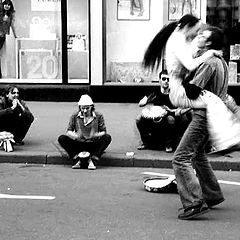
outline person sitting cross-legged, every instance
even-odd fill
[[[98,162],[104,151],[107,148],[111,141],[111,136],[106,132],[106,128],[104,120],[103,115],[95,110],[94,104],[90,96],[84,93],[81,97],[78,103],[79,109],[77,112],[73,113],[70,119],[66,135],[59,136],[58,141],[61,146],[65,149],[69,156],[72,160],[74,165],[72,167],[73,169],[82,168],[87,168],[91,170],[96,170],[96,163]],[[90,159],[86,163],[82,157],[82,160],[79,153],[85,151],[90,152]]]

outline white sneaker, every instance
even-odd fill
[[[168,153],[172,153],[173,151],[172,147],[170,146],[169,146],[165,148],[165,151]]]
[[[88,168],[90,170],[95,170],[96,168],[96,167],[91,159],[90,161],[89,159],[89,163]]]
[[[80,169],[81,168],[81,164],[79,160],[75,165],[72,166],[72,169]]]

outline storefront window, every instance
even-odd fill
[[[60,56],[61,46],[61,5],[60,0],[56,1],[20,0],[22,1],[13,1],[15,13],[15,18],[12,19],[12,26],[15,26],[16,39],[12,28],[10,28],[9,34],[6,34],[6,40],[1,51],[1,63],[2,77],[1,82],[7,81],[24,82],[49,83],[57,83],[61,82],[61,60]],[[4,30],[6,15],[10,16],[4,8],[0,6],[0,25]],[[4,0],[3,5],[10,1],[8,0]]]
[[[229,83],[240,83],[240,0],[207,0],[207,22],[211,25],[217,26],[223,29],[224,33],[224,57],[229,63]]]
[[[152,73],[143,69],[141,65],[145,50],[148,45],[157,31],[159,31],[163,23],[163,9],[164,1],[144,0],[137,1],[123,0],[106,0],[106,18],[105,22],[106,30],[106,45],[106,79],[105,84],[151,84],[158,81],[157,73]]]
[[[88,0],[69,0],[67,10],[68,8],[68,16],[67,14],[68,22],[68,77],[70,83],[89,83],[89,46],[88,41],[89,37],[88,28],[89,30],[88,15],[88,11],[89,7]]]

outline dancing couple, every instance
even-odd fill
[[[205,152],[205,148],[210,138],[217,150],[223,150],[233,146],[240,142],[240,125],[235,113],[237,108],[235,102],[229,101],[230,97],[227,95],[228,79],[228,68],[226,63],[221,56],[221,52],[223,45],[223,32],[217,27],[206,26],[202,29],[201,22],[195,16],[187,14],[182,17],[179,21],[173,22],[167,25],[157,34],[148,47],[144,56],[143,65],[152,70],[157,69],[161,62],[164,51],[167,69],[170,77],[169,83],[170,89],[169,97],[171,101],[175,106],[184,108],[193,107],[193,113],[192,120],[182,138],[174,154],[172,163],[178,186],[178,190],[183,207],[178,216],[179,219],[186,220],[194,218],[207,212],[214,206],[224,201],[223,194]],[[195,54],[195,58],[193,51],[193,43],[197,43],[199,50]]]

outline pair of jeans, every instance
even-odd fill
[[[183,208],[187,208],[198,204],[203,201],[207,201],[223,199],[223,194],[220,187],[212,168],[210,163],[207,158],[205,151],[205,147],[208,141],[209,136],[208,131],[207,125],[206,110],[194,110],[191,121],[180,142],[174,154],[172,163],[174,172],[176,177],[178,188],[179,193]],[[194,171],[195,168],[196,174]]]
[[[74,157],[82,151],[86,151],[90,152],[90,154],[98,157],[99,158],[100,158],[106,148],[107,148],[111,141],[111,137],[108,133],[104,135],[96,138],[92,141],[84,141],[74,140],[69,137],[65,135],[63,135],[59,136],[58,141],[61,146],[65,149],[69,156],[69,157],[73,159]]]

